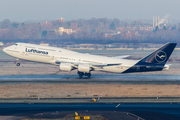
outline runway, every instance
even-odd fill
[[[114,84],[155,84],[159,85],[164,84],[168,85],[173,84],[180,84],[179,63],[179,51],[174,51],[170,64],[173,64],[170,70],[161,74],[160,72],[155,74],[150,73],[124,74],[113,74],[105,73],[101,74],[93,72],[91,78],[84,77],[80,80],[76,72],[72,73],[49,74],[54,73],[59,69],[51,65],[46,65],[37,63],[33,63],[25,61],[21,61],[22,63],[20,67],[15,67],[15,59],[6,55],[6,54],[0,51],[1,56],[1,67],[0,84],[11,85],[5,88],[8,88],[6,92],[10,92],[6,95],[19,93],[13,89],[9,89],[15,84],[22,84],[19,88],[21,88],[27,97],[35,94],[38,98],[31,98],[38,100],[39,95],[37,92],[41,90],[40,94],[47,94],[47,89],[35,89],[35,87],[31,87],[27,89],[27,94],[22,87],[29,84],[23,84],[25,83],[39,83],[43,86],[49,84],[53,85],[57,83],[57,85],[73,84],[78,84],[78,86],[82,83],[93,83],[98,84],[98,89],[100,84],[102,84],[101,87],[107,83],[108,87],[111,83]],[[7,103],[0,104],[0,120],[2,116],[13,116],[25,118],[62,118],[68,114],[74,114],[75,111],[81,114],[93,115],[101,115],[110,120],[118,120],[123,117],[122,113],[131,113],[138,116],[143,119],[148,120],[180,120],[180,104],[175,102],[171,100],[165,103],[147,103],[148,100],[152,100],[156,99],[156,95],[153,99],[149,98],[144,100],[144,103],[133,103],[134,97],[130,99],[128,103],[126,98],[120,98],[118,102],[106,102],[111,100],[108,99],[105,103],[102,98],[103,103],[56,103],[36,103],[30,102],[22,103],[12,103],[16,100],[11,100],[8,104],[6,99],[3,100]],[[150,52],[142,50],[138,52],[139,51],[126,51],[88,51],[80,50],[86,53],[91,52],[98,55],[107,55],[111,56],[126,55],[133,55],[137,58],[141,58]],[[67,97],[72,92],[71,96],[85,95],[84,93],[78,92],[76,88],[75,88],[63,96]],[[54,97],[57,90],[61,95],[63,94],[59,91],[63,91],[57,87],[52,90]],[[144,92],[147,94],[148,90],[152,89],[144,87],[140,89],[140,93]],[[93,95],[100,95],[95,88],[92,88],[96,90],[88,100],[92,102]],[[127,88],[126,92],[134,91],[137,89],[133,88],[134,89]],[[28,90],[37,90],[36,92],[28,93]],[[162,102],[164,98],[159,97],[158,100]],[[137,120],[138,117],[134,117],[134,120]],[[121,99],[122,103],[118,104]],[[37,84],[32,84],[30,85],[34,86]],[[19,120],[18,118],[11,120]],[[112,91],[116,93],[116,90]],[[179,97],[175,98],[179,100]],[[121,89],[120,93],[123,91]],[[115,86],[118,88],[122,88]],[[41,99],[43,100],[47,98]],[[88,92],[89,90],[85,91]],[[159,95],[160,93],[156,94]],[[110,87],[107,88],[110,89]],[[89,95],[89,93],[86,94]]]
[[[176,75],[160,74],[119,74],[107,74],[99,75],[97,74],[91,76],[93,77],[89,78],[85,77],[81,79],[76,75],[69,74],[71,75],[65,74],[67,75],[61,74],[57,74],[59,75],[54,74],[44,75],[46,74],[35,75],[29,74],[31,75],[0,75],[0,84],[10,84],[29,83],[70,83],[77,83],[75,84],[82,83],[112,83],[131,84],[180,84],[180,75]]]
[[[131,113],[143,119],[148,120],[171,120],[169,119],[175,120],[179,120],[180,118],[180,104],[178,103],[124,103],[120,104],[116,103],[90,103],[82,104],[80,103],[76,104],[72,104],[68,103],[70,104],[0,104],[0,115],[3,116],[16,116],[20,117],[24,116],[27,118],[44,118],[42,117],[49,118],[55,118],[62,117],[64,116],[60,113],[67,114],[71,114],[75,112],[81,113],[101,115],[110,120],[117,120],[117,118],[120,118],[120,112],[124,112]]]

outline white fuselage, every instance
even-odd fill
[[[55,62],[58,61],[65,63],[72,63],[73,66],[75,64],[73,63],[80,64],[91,64],[89,65],[96,64],[117,64],[119,65],[108,66],[98,67],[94,67],[94,70],[99,70],[104,71],[117,73],[121,73],[123,72],[137,63],[137,61],[124,59],[121,59],[109,57],[95,55],[80,53],[64,49],[55,47],[44,46],[32,44],[24,43],[17,43],[17,44],[4,48],[3,51],[13,57],[25,60],[37,62],[48,63],[57,65],[59,65]]]

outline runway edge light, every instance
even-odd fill
[[[80,118],[80,116],[75,116],[75,120],[79,120]]]
[[[75,112],[75,116],[78,116],[78,114],[79,113]]]
[[[90,116],[84,116],[84,120],[89,120],[90,118]]]
[[[92,98],[93,102],[97,102],[98,101],[94,98]]]

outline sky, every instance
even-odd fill
[[[12,21],[17,21],[22,22],[30,20],[38,21],[39,20],[56,20],[62,17],[66,20],[80,19],[103,18],[109,18],[111,19],[118,18],[122,20],[129,19],[135,20],[142,19],[152,19],[153,16],[160,16],[161,19],[165,15],[169,14],[169,18],[174,19],[180,20],[180,0],[0,0],[0,21],[3,21],[4,19],[8,19]]]

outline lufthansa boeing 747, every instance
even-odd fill
[[[9,55],[14,57],[18,59],[17,60],[16,66],[20,66],[19,59],[20,59],[37,62],[48,63],[56,65],[60,66],[59,67],[60,71],[71,71],[77,69],[77,73],[81,79],[83,75],[90,77],[91,75],[91,71],[95,71],[96,70],[115,73],[123,73],[138,72],[159,71],[170,67],[166,63],[177,44],[175,43],[168,43],[164,45],[160,48],[145,57],[140,60],[133,60],[123,59],[128,56],[126,56],[108,57],[95,55],[80,53],[60,48],[54,47],[44,46],[32,44],[24,43],[17,43],[15,44],[10,46],[3,49],[3,51]]]

